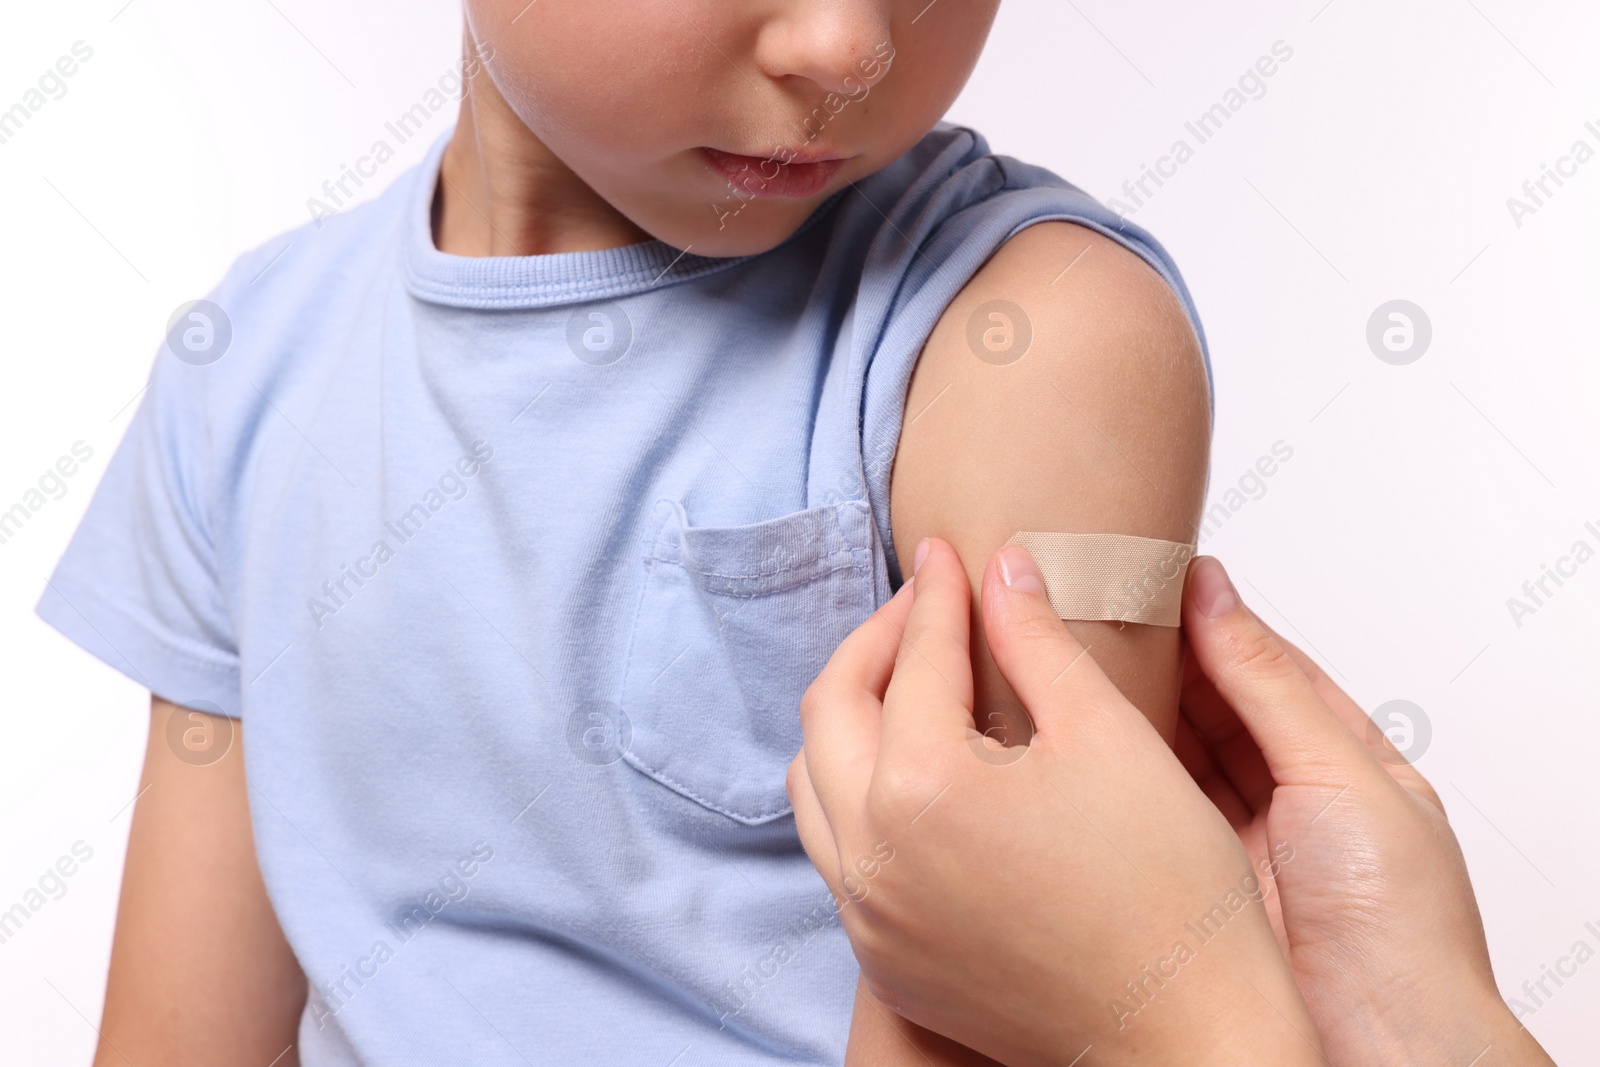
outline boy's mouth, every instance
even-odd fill
[[[848,160],[840,158],[795,159],[787,164],[775,159],[730,153],[703,146],[699,151],[715,172],[736,190],[736,195],[743,197],[809,198],[825,188]]]

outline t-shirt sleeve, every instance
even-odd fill
[[[40,617],[78,645],[164,699],[237,717],[240,703],[239,659],[213,533],[212,436],[207,417],[207,375],[217,367],[182,363],[163,346],[158,352],[147,389],[77,529],[35,609]]]

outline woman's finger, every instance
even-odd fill
[[[841,642],[818,677],[865,692],[881,699],[891,678],[895,656],[899,649],[914,599],[914,580],[908,580],[896,593]]]
[[[1277,640],[1308,679],[1327,705],[1355,736],[1365,743],[1369,741],[1371,720],[1365,712],[1311,657],[1265,622],[1258,619],[1261,626]]]
[[[1369,715],[1313,660],[1302,650],[1262,623],[1282,643],[1324,701],[1355,737],[1360,740],[1388,774],[1404,787],[1442,809],[1443,805],[1436,791],[1423,773],[1415,768],[1376,725]]]
[[[1261,810],[1269,803],[1276,783],[1258,745],[1234,710],[1218,692],[1212,680],[1198,667],[1186,674],[1180,694],[1180,730],[1187,727],[1205,747],[1218,772],[1226,778],[1242,801],[1253,811]],[[1198,660],[1191,655],[1191,664]]]
[[[951,545],[935,537],[924,540],[925,554],[915,576],[916,592],[884,701],[879,752],[879,762],[914,761],[933,747],[954,740],[965,742],[972,728],[973,688],[970,646],[970,584],[960,560]]]
[[[892,673],[914,597],[913,584],[909,582],[843,641],[801,701],[800,712],[808,781],[826,814],[833,816],[849,809],[863,797],[877,758],[882,709],[881,700]]]
[[[836,840],[809,775],[804,750],[790,764],[786,780],[787,791],[794,811],[797,831],[806,854],[837,899],[839,895],[838,876],[840,865]]]
[[[1187,720],[1179,718],[1174,751],[1179,760],[1202,791],[1236,831],[1249,824],[1255,816],[1256,808],[1246,804],[1224,770],[1218,765],[1210,751]]]
[[[1342,776],[1378,771],[1377,763],[1366,748],[1334,714],[1282,644],[1242,603],[1221,564],[1212,557],[1200,557],[1190,567],[1184,607],[1184,623],[1189,647],[1219,697],[1233,710],[1262,754],[1275,782],[1285,785],[1324,781],[1330,768]]]
[[[1020,545],[1008,545],[997,551],[990,560],[983,579],[983,617],[986,639],[999,669],[1033,719],[1037,735],[1060,737],[1065,717],[1088,706],[1125,708],[1137,714],[1089,653],[1056,614],[1045,595],[1042,576],[1028,551]]]

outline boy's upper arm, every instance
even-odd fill
[[[95,1065],[160,1064],[170,1067],[206,1063],[252,1064],[291,1067],[300,1061],[295,1045],[307,982],[281,930],[264,885],[255,852],[244,763],[242,724],[152,698],[150,727],[139,792],[134,804]],[[180,754],[178,737],[191,729],[213,746]],[[181,717],[177,731],[170,728],[173,716]]]
[[[1193,544],[1207,476],[1210,429],[1209,387],[1198,340],[1180,301],[1163,279],[1133,252],[1095,231],[1066,222],[1042,222],[1019,232],[990,259],[949,306],[930,335],[912,378],[891,483],[890,515],[897,557],[907,572],[917,541],[930,534],[951,542],[966,564],[974,586],[974,666],[980,730],[1006,727],[1018,706],[980,639],[976,597],[989,556],[1018,530],[1127,534]],[[1070,626],[1101,666],[1170,741],[1175,729],[1181,653],[1178,629],[1106,622],[1072,622]],[[1027,735],[1008,731],[994,735],[1021,740]]]

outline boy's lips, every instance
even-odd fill
[[[796,159],[788,164],[770,158],[735,154],[703,146],[699,151],[716,173],[736,189],[739,197],[809,198],[823,190],[848,160],[841,158]]]

